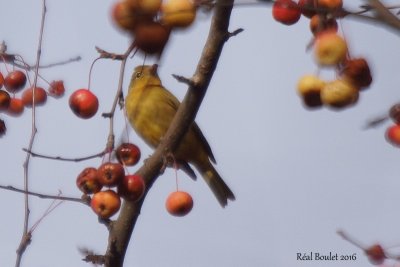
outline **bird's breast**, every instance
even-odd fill
[[[126,101],[126,111],[130,122],[136,133],[142,137],[146,143],[155,148],[159,143],[161,139],[165,134],[171,122],[174,115],[174,112],[170,110],[163,100],[156,92],[138,90],[128,95]]]

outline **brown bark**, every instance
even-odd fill
[[[233,4],[233,0],[220,0],[216,3],[208,37],[194,75],[188,81],[189,86],[188,91],[170,127],[162,141],[154,153],[138,171],[137,174],[141,175],[145,178],[147,187],[145,194],[140,202],[134,203],[125,201],[122,206],[120,214],[117,220],[109,224],[109,235],[108,246],[105,258],[105,266],[110,267],[123,267],[124,258],[129,242],[143,203],[147,194],[155,180],[157,179],[163,166],[163,160],[166,154],[176,148],[189,126],[194,120],[215,70],[225,42],[231,35],[228,31],[230,17]]]

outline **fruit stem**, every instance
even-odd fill
[[[121,61],[119,77],[117,90],[114,99],[111,109],[109,118],[110,119],[109,130],[109,140],[111,136],[113,139],[114,137],[114,116],[117,104],[118,104],[120,98],[123,91],[122,90],[126,63],[127,59],[131,53],[135,48],[135,46],[133,42],[122,56],[122,61]],[[112,144],[108,144],[109,147],[113,147],[114,143]]]
[[[347,40],[348,40],[345,33],[343,25],[342,20],[339,20],[340,29],[342,33],[342,36],[346,43],[347,44],[348,44]],[[352,57],[350,53],[350,49],[347,49],[347,53],[345,54],[347,54],[346,59],[350,59],[348,60],[352,59]]]
[[[90,67],[88,81],[88,85],[87,89],[90,90],[91,82],[92,71],[94,67],[94,64],[97,63],[95,62],[103,57],[100,56],[96,58],[92,63]]]
[[[124,115],[125,125],[125,131],[128,144],[129,142],[130,144],[129,128],[128,124],[129,124],[127,115],[125,105],[123,108]]]
[[[7,74],[11,71],[8,69],[8,65],[6,64],[6,60],[2,54],[1,56],[2,60],[5,66],[5,68],[7,72]]]
[[[25,242],[27,236],[30,240],[31,233],[28,231],[30,215],[29,201],[29,197],[28,193],[24,193],[24,219],[23,232],[22,237],[20,243],[22,250],[18,251],[17,249],[17,256],[16,260],[15,267],[19,267],[21,264],[21,260],[28,243],[24,246]],[[46,14],[46,0],[42,0],[42,14],[40,27],[38,44],[36,56],[36,62],[34,70],[35,75],[34,78],[34,86],[36,86],[37,81],[38,77],[42,46],[43,36]],[[36,118],[35,103],[34,99],[35,95],[35,90],[33,90],[32,116],[31,117],[31,135],[29,141],[28,150],[32,150],[36,135],[37,131],[36,124]],[[26,157],[23,164],[24,174],[23,180],[24,186],[24,191],[27,192],[29,191],[29,165],[31,157],[31,153],[26,153]]]
[[[29,86],[32,86],[32,82],[31,82],[28,70],[30,69],[30,66],[26,63],[21,55],[16,54],[15,56],[17,60],[18,57],[22,63],[22,64],[25,68],[24,67],[25,74],[27,78]],[[38,72],[35,71],[35,75],[40,76]]]
[[[54,210],[65,201],[62,200],[58,202],[57,201],[55,198],[52,202],[41,217],[36,221],[30,229],[29,232],[32,233],[34,233],[33,232],[45,217],[46,217]],[[57,195],[59,196],[62,194],[60,193]]]
[[[176,191],[179,191],[179,187],[178,174],[178,167],[175,160],[174,159],[173,167],[174,165],[175,177],[176,187]]]

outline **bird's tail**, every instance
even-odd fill
[[[212,164],[208,160],[207,162],[206,160],[207,164],[201,164],[205,166],[196,166],[199,171],[206,182],[214,194],[221,205],[223,207],[227,206],[228,200],[235,200],[235,196],[231,190],[218,173]]]

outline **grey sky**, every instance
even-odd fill
[[[335,232],[340,227],[367,245],[380,240],[383,246],[400,245],[400,235],[398,205],[400,201],[399,158],[400,150],[385,143],[384,132],[388,124],[365,132],[361,129],[367,119],[383,113],[399,99],[399,37],[383,28],[350,20],[343,20],[342,25],[353,57],[364,56],[370,61],[374,79],[373,87],[362,92],[357,106],[339,112],[326,109],[311,111],[304,109],[294,88],[301,75],[317,71],[312,54],[305,49],[311,37],[306,18],[290,28],[272,20],[270,6],[235,7],[230,29],[245,28],[244,32],[233,38],[226,44],[217,70],[196,120],[210,143],[218,163],[216,167],[235,193],[237,200],[223,210],[201,178],[196,183],[179,171],[180,188],[191,193],[195,203],[192,212],[184,218],[171,217],[164,208],[165,199],[175,188],[174,172],[170,169],[155,183],[145,202],[126,256],[126,266],[173,266],[177,267],[230,266],[322,266],[326,267],[349,266],[370,266],[363,252],[340,238]],[[100,110],[93,120],[80,120],[68,108],[68,97],[72,91],[87,86],[89,66],[96,55],[95,46],[120,54],[127,48],[129,39],[110,25],[109,11],[112,1],[48,1],[48,14],[45,31],[42,63],[53,63],[79,55],[84,58],[81,62],[42,71],[47,80],[64,79],[67,90],[66,96],[58,100],[50,98],[45,106],[37,109],[38,134],[33,150],[44,154],[77,157],[96,153],[104,148],[108,131],[108,122],[99,115],[110,110],[117,84],[119,63],[106,60],[98,61],[93,70],[91,90],[99,96]],[[88,207],[73,203],[64,203],[42,222],[34,232],[33,241],[25,254],[23,267],[51,267],[90,266],[82,261],[77,247],[86,247],[100,253],[106,250],[107,230]],[[208,31],[209,15],[199,14],[196,24],[188,31],[174,33],[161,61],[159,71],[163,84],[181,99],[187,88],[172,78],[171,73],[189,76],[193,73]],[[42,1],[2,0],[0,39],[6,40],[10,53],[19,53],[31,64],[35,59]],[[22,187],[24,154],[21,149],[28,144],[31,128],[30,110],[26,110],[22,117],[16,118],[1,115],[8,125],[7,135],[0,140],[1,184]],[[55,194],[60,190],[67,196],[81,196],[75,185],[76,176],[84,167],[101,165],[101,159],[77,163],[58,162],[32,158],[30,168],[30,187],[32,191]],[[3,208],[0,232],[0,266],[13,266],[23,224],[23,195],[0,190],[0,199]],[[356,261],[297,261],[296,254],[310,252],[328,254],[357,255]],[[31,224],[35,222],[51,202],[31,197]],[[131,132],[130,139],[141,147],[144,160],[152,151]],[[142,63],[143,57],[139,56],[128,62],[125,89],[133,67]],[[117,114],[116,131],[120,137],[125,126],[121,111]],[[334,79],[334,70],[324,69],[321,74],[326,79]]]

